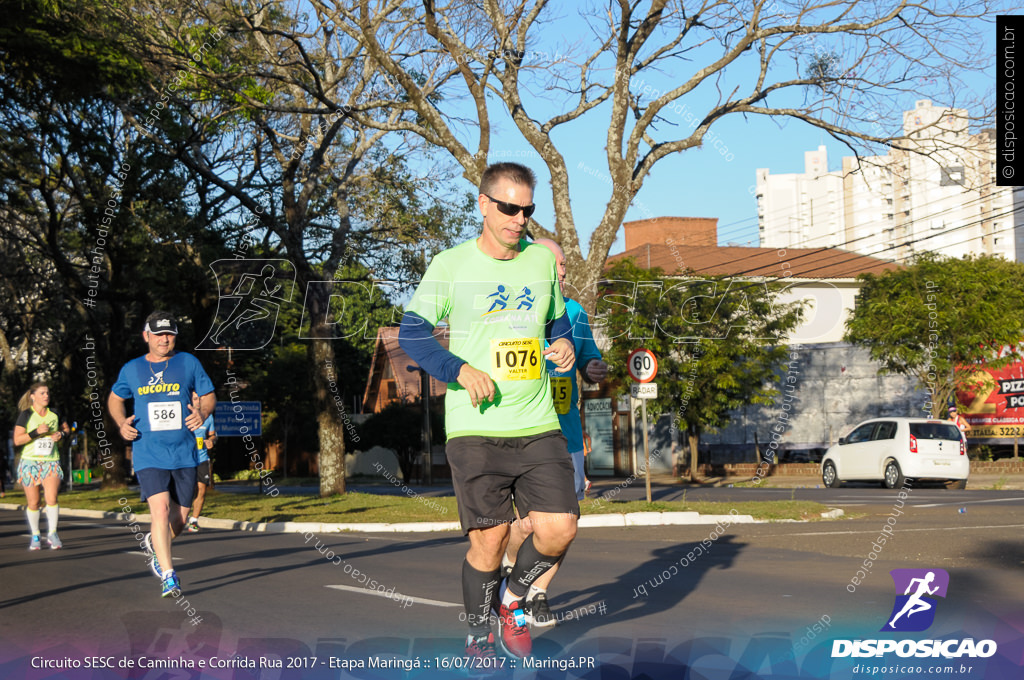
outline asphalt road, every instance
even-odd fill
[[[865,659],[830,658],[831,639],[874,639],[891,614],[895,594],[890,569],[945,569],[950,575],[949,592],[937,602],[935,622],[927,633],[903,634],[914,637],[994,639],[1000,650],[990,659],[965,659],[974,671],[931,674],[927,677],[1018,678],[1024,656],[1024,596],[1020,576],[1024,561],[1024,491],[914,490],[901,500],[895,492],[872,487],[795,491],[797,496],[822,492],[857,518],[823,522],[714,526],[702,525],[582,530],[549,596],[561,625],[535,633],[535,659],[581,658],[595,670],[526,670],[519,661],[514,677],[602,678],[863,677],[854,667]],[[259,534],[211,530],[181,537],[173,547],[184,590],[181,600],[164,599],[124,521],[62,519],[63,550],[30,552],[22,514],[0,510],[0,678],[250,678],[447,677],[459,674],[439,667],[461,656],[464,641],[459,576],[466,543],[460,534]],[[293,664],[296,668],[147,668],[139,663],[233,659],[233,664]],[[81,663],[93,654],[136,666],[130,670],[33,670],[32,664]],[[771,497],[775,489],[708,489],[713,500],[731,501]],[[389,659],[421,665],[408,671],[343,667]],[[880,677],[919,677],[914,673]]]

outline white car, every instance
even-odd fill
[[[821,467],[822,480],[827,487],[837,487],[844,481],[881,481],[888,489],[903,487],[905,479],[951,481],[952,488],[965,489],[969,473],[969,461],[966,452],[966,439],[957,426],[949,421],[919,418],[893,417],[872,419],[859,424],[835,445],[829,448],[822,460]]]

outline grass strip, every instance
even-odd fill
[[[441,522],[458,521],[455,496],[415,497],[350,492],[346,494],[323,498],[313,495],[280,495],[272,497],[250,493],[237,493],[214,490],[208,492],[203,512],[204,517],[254,522],[402,523],[407,522]],[[617,501],[586,499],[580,503],[582,515],[610,513],[655,512],[696,512],[706,515],[726,515],[735,510],[734,514],[751,515],[756,519],[773,520],[819,519],[828,508],[816,502],[787,500],[727,503],[681,501],[675,502]],[[140,501],[136,491],[77,490],[60,494],[60,507],[125,513],[124,507],[137,514],[149,513],[146,504]],[[20,491],[9,493],[4,502],[24,504],[24,495]]]

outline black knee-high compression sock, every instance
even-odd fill
[[[499,583],[499,570],[488,572],[479,571],[470,565],[467,560],[463,564],[462,576],[464,605],[471,634],[475,636],[487,635],[491,629],[490,619],[492,604],[497,595]]]
[[[535,580],[556,564],[560,559],[562,555],[543,555],[537,550],[534,544],[534,535],[530,534],[520,547],[513,570],[509,576],[508,585],[509,592],[518,599],[524,597]]]

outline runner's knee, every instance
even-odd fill
[[[534,543],[543,554],[554,554],[563,552],[576,536],[577,527],[576,516],[569,514],[565,515],[554,514],[534,519]]]

